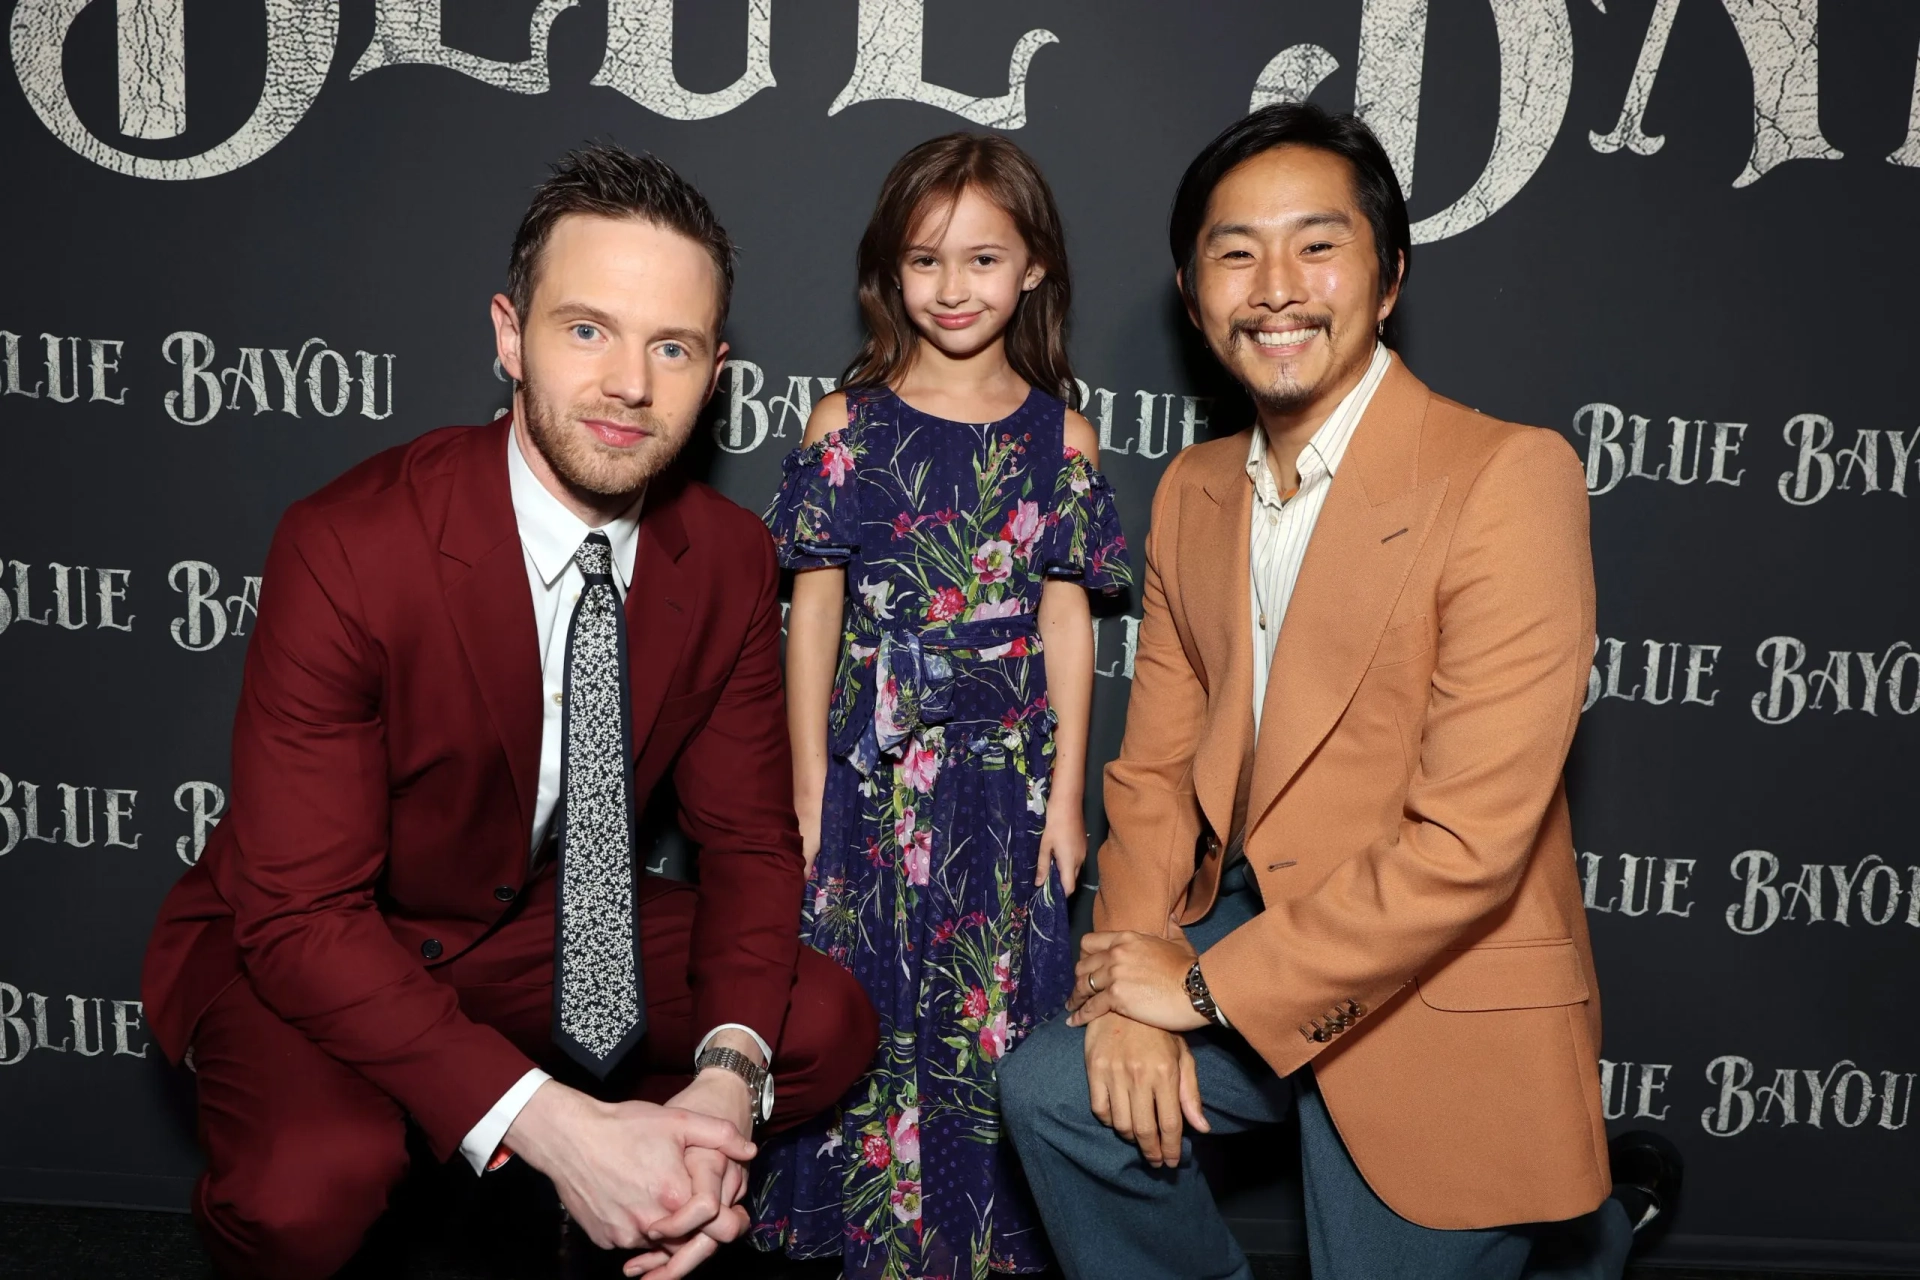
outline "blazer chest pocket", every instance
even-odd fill
[[[1375,668],[1398,664],[1420,656],[1432,647],[1428,616],[1423,614],[1408,621],[1388,628],[1381,639],[1370,665]]]
[[[705,717],[717,703],[725,683],[724,679],[704,689],[666,699],[661,704],[654,721],[655,730],[681,728]]]
[[[1483,946],[1443,953],[1437,967],[1416,979],[1421,1000],[1436,1010],[1461,1012],[1552,1007],[1582,1003],[1589,998],[1589,988],[1571,938],[1524,943]]]

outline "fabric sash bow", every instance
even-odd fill
[[[1037,636],[1036,614],[1028,614],[948,624],[924,630],[879,627],[869,615],[855,615],[853,644],[873,649],[874,662],[869,679],[858,683],[844,718],[836,724],[830,748],[864,775],[870,775],[885,755],[897,756],[918,727],[941,724],[952,716],[954,663],[982,650]]]

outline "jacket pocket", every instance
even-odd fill
[[[661,704],[654,721],[655,725],[675,725],[698,718],[709,712],[718,701],[726,683],[722,680],[704,689],[666,699]]]
[[[1549,1007],[1576,1004],[1589,999],[1589,988],[1571,938],[1533,942],[1487,945],[1442,953],[1433,969],[1416,979],[1421,999],[1431,1008],[1444,1011],[1481,1011]]]
[[[1389,628],[1382,636],[1369,667],[1381,667],[1396,664],[1420,656],[1432,647],[1428,615],[1422,614],[1409,621]]]

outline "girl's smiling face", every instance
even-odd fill
[[[924,212],[898,264],[898,280],[906,311],[923,338],[951,358],[963,359],[983,351],[1004,333],[1023,294],[1040,283],[1046,272],[1033,261],[1013,218],[974,187],[967,187],[953,203],[932,205]]]

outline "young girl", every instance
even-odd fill
[[[868,337],[836,394],[819,403],[767,516],[783,563],[796,571],[788,630],[787,680],[797,805],[810,876],[803,936],[860,977],[881,1018],[876,1065],[834,1114],[772,1145],[759,1170],[754,1204],[757,1243],[801,1258],[842,1254],[847,1277],[900,1280],[1042,1270],[1047,1254],[1010,1147],[1001,1141],[994,1068],[1028,1031],[1060,1011],[1073,981],[1067,903],[1086,852],[1083,794],[1093,655],[1088,590],[1117,591],[1131,580],[1124,542],[1089,422],[1061,401],[1074,385],[1063,344],[1070,292],[1060,221],[1049,188],[1028,157],[1006,139],[955,134],[914,147],[890,172],[860,247],[858,297]]]

